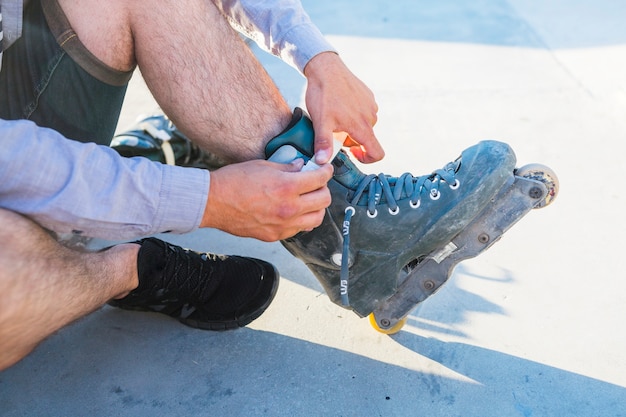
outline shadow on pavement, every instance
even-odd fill
[[[515,279],[511,271],[500,268],[497,274],[486,275],[478,273],[472,268],[461,262],[455,269],[452,275],[440,290],[417,307],[407,318],[407,324],[422,330],[460,337],[467,337],[465,333],[460,330],[466,322],[469,313],[484,313],[502,315],[507,315],[503,307],[478,294],[480,289],[474,292],[460,286],[458,281],[462,280],[466,283],[465,287],[476,287],[485,282],[490,282],[505,285],[513,283]]]
[[[338,349],[270,332],[244,328],[233,332],[215,333],[189,329],[168,318],[152,314],[134,313],[106,307],[50,338],[32,355],[0,375],[0,402],[3,416],[31,415],[148,416],[162,415],[173,416],[292,416],[296,415],[343,416],[406,416],[406,410],[415,409],[415,415],[446,416],[452,415],[475,416],[549,415],[594,416],[598,409],[615,411],[615,415],[626,415],[625,388],[528,360],[462,343],[450,343],[405,332],[393,337],[396,342],[414,352],[411,362],[399,366]],[[383,337],[382,342],[395,346],[394,341]]]
[[[427,338],[406,332],[402,332],[394,336],[394,340],[416,353],[474,381],[476,385],[458,388],[462,391],[468,389],[475,395],[476,404],[462,415],[481,415],[487,409],[493,410],[493,415],[507,416],[511,415],[532,416],[626,416],[626,388],[557,368],[492,350],[463,343],[441,341],[434,338]],[[432,394],[445,395],[437,385],[431,385]],[[484,406],[493,400],[491,407]]]

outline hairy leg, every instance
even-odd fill
[[[198,144],[232,162],[262,158],[264,144],[283,129],[290,121],[291,111],[271,79],[236,32],[232,29],[216,6],[210,0],[191,0],[183,2],[174,0],[140,1],[60,0],[61,5],[78,35],[87,48],[105,63],[119,70],[129,70],[137,63],[151,91],[162,108],[180,129]]]
[[[138,283],[136,261],[139,246],[132,244],[120,245],[103,252],[87,254],[74,251],[60,245],[35,223],[16,213],[0,209],[0,294],[4,295],[0,306],[0,369],[7,368],[21,359],[34,349],[38,343],[62,327],[100,307],[110,299],[122,295],[136,287]]]

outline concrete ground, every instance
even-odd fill
[[[381,111],[376,131],[389,156],[382,162],[365,168],[370,172],[423,174],[439,167],[479,139],[491,138],[508,142],[515,149],[520,163],[540,162],[551,166],[560,176],[561,192],[554,205],[531,213],[488,252],[459,266],[447,286],[411,314],[403,331],[390,337],[378,333],[363,319],[330,303],[311,273],[277,243],[268,244],[208,230],[166,238],[193,249],[257,256],[274,262],[283,274],[278,297],[265,314],[247,328],[227,333],[196,331],[160,315],[128,312],[106,307],[49,338],[22,362],[0,374],[0,415],[5,416],[598,416],[626,416],[626,282],[622,240],[626,207],[621,158],[626,148],[626,3],[619,0],[517,0],[467,1],[406,0],[394,1],[304,0],[304,5],[350,66],[375,92]],[[303,81],[298,74],[271,57],[261,57],[292,105],[301,104]],[[155,106],[139,77],[134,78],[119,127],[125,127],[140,113],[151,112]]]

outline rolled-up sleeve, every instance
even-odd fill
[[[309,60],[319,53],[329,51],[336,52],[332,45],[326,40],[318,28],[314,25],[298,0],[214,0],[215,4],[221,9],[235,29],[257,42],[261,47],[282,59],[302,72]]]
[[[87,236],[113,240],[130,239],[162,232],[186,233],[193,230],[200,225],[207,199],[210,181],[209,172],[205,170],[163,165],[141,157],[124,158],[108,147],[69,140],[51,129],[42,128],[29,121],[6,121],[0,119],[0,207],[26,215],[44,227],[60,233],[77,232]]]

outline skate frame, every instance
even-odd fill
[[[532,209],[540,205],[548,193],[548,188],[540,181],[513,175],[510,180],[481,213],[460,233],[447,244],[433,251],[410,270],[395,294],[385,301],[373,312],[377,325],[382,329],[389,329],[405,318],[417,305],[433,294],[448,280],[457,264],[464,260],[477,256],[499,240],[503,234]]]

